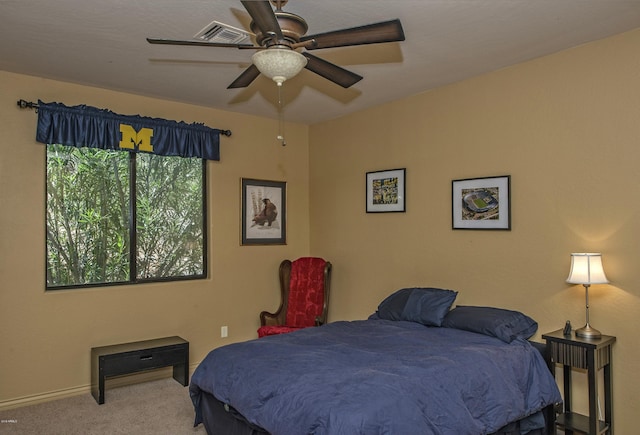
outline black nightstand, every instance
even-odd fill
[[[564,390],[564,412],[558,416],[556,422],[557,426],[563,428],[566,434],[573,434],[573,430],[592,435],[606,434],[613,435],[612,392],[611,374],[612,346],[617,337],[604,335],[598,339],[585,339],[578,337],[572,332],[570,336],[565,336],[562,329],[542,335],[549,348],[552,364],[563,364]],[[571,411],[571,367],[587,369],[589,400],[589,417]],[[598,395],[597,374],[600,369],[603,369],[604,385],[604,420],[598,420]]]

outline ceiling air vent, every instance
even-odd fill
[[[242,44],[251,44],[251,33],[245,31],[216,21],[213,21],[194,36],[195,39],[215,43]]]

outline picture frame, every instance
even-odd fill
[[[254,179],[248,178],[241,178],[241,245],[286,245],[286,182]]]
[[[366,173],[366,213],[406,212],[406,168],[395,169],[369,172]]]
[[[511,230],[510,189],[510,175],[453,180],[452,185],[452,229],[478,230]]]

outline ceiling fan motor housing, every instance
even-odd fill
[[[272,45],[293,44],[298,43],[301,37],[305,35],[308,30],[307,22],[301,17],[292,13],[280,11],[275,11],[275,15],[285,40],[283,41],[274,41],[271,34],[264,35],[253,20],[250,25],[251,30],[256,36],[256,41],[258,45],[268,47]]]

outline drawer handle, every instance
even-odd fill
[[[147,355],[146,356],[142,356],[141,355],[140,360],[150,360],[154,357],[151,355]]]

